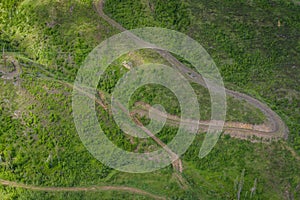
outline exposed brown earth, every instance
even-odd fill
[[[162,118],[167,118],[167,124],[172,125],[178,125],[181,123],[191,128],[191,130],[199,129],[200,132],[206,132],[209,126],[214,124],[210,121],[199,121],[191,119],[181,119],[177,116],[168,114],[160,111],[152,107],[148,104],[142,102],[138,102],[134,105],[136,105],[137,109],[133,110],[131,114],[138,114],[142,116],[148,116],[150,107],[152,111],[152,116],[155,120],[159,120]],[[275,137],[272,133],[272,127],[267,123],[256,125],[244,123],[236,122],[225,122],[223,129],[225,134],[230,134],[231,136],[243,139],[249,139],[253,136],[264,139],[275,139]]]

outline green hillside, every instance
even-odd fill
[[[219,68],[227,88],[248,94],[265,103],[283,119],[290,131],[288,141],[282,139],[267,142],[255,137],[247,140],[239,139],[223,134],[210,154],[201,160],[197,155],[206,134],[199,134],[186,153],[181,157],[183,164],[183,173],[176,172],[171,165],[158,171],[142,174],[132,174],[117,171],[106,166],[94,158],[83,145],[77,133],[72,116],[72,85],[80,66],[89,52],[101,42],[113,35],[120,32],[98,15],[95,2],[90,0],[2,0],[0,4],[0,46],[3,53],[0,64],[0,76],[16,66],[21,67],[16,73],[8,73],[13,79],[0,78],[0,199],[150,199],[162,197],[169,199],[300,199],[300,137],[299,86],[300,74],[299,70],[300,60],[300,6],[288,1],[240,1],[170,0],[166,1],[152,0],[106,0],[104,10],[107,14],[128,29],[151,26],[170,28],[183,32],[195,39],[209,52]],[[98,91],[105,95],[105,102],[108,106],[112,91],[117,82],[128,70],[122,66],[122,61],[130,61],[135,68],[142,64],[154,62],[170,65],[159,54],[149,50],[140,50],[122,56],[111,65],[100,80]],[[160,147],[153,140],[132,138],[126,134],[117,126],[110,111],[97,104],[97,114],[100,124],[115,145],[128,151],[141,152],[149,152]],[[140,101],[151,104],[162,104],[170,114],[181,115],[175,95],[163,87],[147,85],[135,93],[130,102],[133,109],[135,102]],[[227,96],[228,109],[226,121],[254,124],[262,124],[267,119],[260,110],[244,101]],[[199,99],[202,120],[208,120],[210,116],[209,94],[206,88],[192,83]],[[174,136],[178,126],[167,126],[156,136],[167,144]],[[113,186],[131,188],[127,190],[95,190],[96,186],[102,187]],[[5,187],[3,179],[17,184]],[[74,191],[62,191],[58,188],[75,188]],[[145,125],[150,119],[139,117]],[[30,188],[25,188],[18,184],[28,184]],[[42,191],[33,187],[49,188]],[[146,191],[143,195],[134,189]]]

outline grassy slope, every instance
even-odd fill
[[[99,88],[104,91],[108,93],[112,93],[114,88],[118,81],[128,70],[123,67],[122,64],[123,61],[131,62],[133,67],[137,67],[140,65],[150,63],[160,63],[165,65],[169,65],[162,57],[155,52],[151,50],[143,50],[141,51],[132,52],[121,57],[117,60],[109,67],[100,80]],[[177,99],[173,93],[167,89],[161,86],[157,85],[144,86],[135,92],[131,98],[131,107],[135,102],[140,101],[146,102],[152,105],[157,104],[162,104],[166,109],[170,113],[179,115],[180,111]],[[230,97],[227,97],[227,112],[226,121],[235,121],[254,124],[261,124],[264,122],[265,118],[262,112],[245,102],[240,101]],[[197,84],[191,84],[198,98],[200,110],[201,118],[203,120],[209,120],[211,116],[210,113],[210,100],[209,91],[205,88]]]
[[[183,16],[190,12],[190,24],[184,28],[173,26],[177,23],[172,16],[172,10],[181,1],[169,1],[165,3],[158,1],[148,1],[146,5],[143,1],[135,8],[141,8],[140,12],[131,12],[128,5],[139,4],[139,2],[128,0],[121,3],[112,0],[108,0],[105,9],[109,15],[128,28],[142,27],[155,25],[184,31],[192,37],[197,40],[207,49],[219,66],[227,86],[250,94],[267,103],[280,114],[288,125],[291,132],[289,141],[295,148],[299,149],[299,94],[299,53],[299,7],[286,1],[266,2],[254,2],[226,1],[221,3],[217,1],[185,1],[178,15]],[[287,179],[282,175],[286,172],[282,166],[288,164],[280,158],[277,162],[273,158],[265,157],[267,163],[271,163],[274,167],[267,169],[262,167],[260,173],[265,175],[264,178],[271,180],[272,174],[276,174],[276,179],[281,180],[274,184],[270,181],[271,188],[278,187]],[[165,15],[170,24],[159,24],[160,15],[155,11],[168,5],[170,9],[166,9]],[[299,180],[298,171],[293,171],[289,176],[296,187]],[[133,19],[138,17],[134,13],[139,13],[139,18],[155,19],[147,24],[142,21],[132,23]],[[264,150],[260,149],[254,161],[258,162],[263,156]],[[243,143],[236,149],[251,148],[253,144]],[[274,155],[277,151],[274,143],[269,150]],[[266,194],[278,197],[279,193],[273,194],[265,191]],[[233,149],[225,143],[223,149]],[[251,152],[246,152],[245,157],[251,156]],[[223,159],[227,160],[229,155],[224,155]],[[254,165],[248,162],[245,167]],[[220,161],[216,166],[223,166]],[[231,161],[236,159],[229,157]],[[280,20],[280,27],[277,25]],[[170,6],[171,2],[176,2]]]
[[[212,153],[203,160],[198,159],[197,155],[203,136],[199,136],[184,158],[185,171],[183,175],[190,186],[187,192],[180,188],[177,178],[173,178],[171,167],[149,174],[130,174],[111,171],[90,156],[81,143],[73,127],[70,112],[70,98],[67,94],[70,90],[59,84],[44,80],[31,79],[30,74],[35,73],[32,65],[28,70],[28,75],[23,76],[22,93],[10,83],[1,83],[2,92],[7,94],[1,94],[1,139],[5,140],[0,144],[7,144],[1,146],[2,158],[5,162],[1,164],[1,177],[18,181],[41,185],[100,185],[106,183],[133,186],[158,194],[181,197],[192,199],[199,198],[208,198],[215,199],[234,198],[236,194],[234,187],[236,177],[241,176],[241,171],[245,169],[245,183],[241,195],[248,195],[255,179],[258,178],[258,190],[254,197],[258,199],[272,196],[277,200],[287,195],[285,191],[297,197],[296,187],[299,182],[299,163],[286,151],[281,151],[277,144],[268,145],[264,144],[252,144],[248,142],[236,140],[221,139]],[[67,1],[60,4],[48,1],[44,1],[34,6],[28,6],[34,1],[25,1],[19,8],[27,8],[22,12],[29,12],[31,26],[26,26],[24,16],[16,17],[10,24],[13,30],[18,28],[23,30],[10,35],[8,42],[18,50],[26,52],[28,56],[44,64],[48,64],[47,68],[58,74],[68,74],[72,78],[78,65],[93,45],[107,37],[106,30],[111,30],[108,35],[114,32],[91,11],[91,4],[75,4],[75,11],[77,17],[71,16],[68,10],[70,5]],[[113,192],[97,193],[63,194],[45,193],[11,189],[2,187],[1,192],[9,199],[14,198],[29,199],[54,198],[58,199],[63,198],[71,199],[78,198],[95,198],[104,197],[108,199],[112,197],[132,199],[128,194],[117,194]],[[52,8],[58,13],[64,15],[55,19],[61,23],[50,30],[54,33],[45,32],[45,23],[49,20],[46,14]],[[62,56],[61,61],[54,59],[53,52],[61,48],[72,53],[70,55],[78,55],[79,59],[65,65],[61,63],[65,60],[64,54],[58,54]],[[68,25],[70,20],[80,21],[83,17],[91,29],[81,28],[74,34],[65,34],[66,29],[72,33],[78,27]],[[27,113],[24,117],[25,121],[12,119],[12,110],[22,109]],[[96,35],[100,32],[100,37],[86,37],[79,31],[86,31],[92,35]],[[7,98],[12,100],[13,105],[9,106],[4,103]],[[73,46],[71,41],[78,41],[78,45]],[[45,162],[52,152],[51,161]],[[100,23],[98,31],[93,30]],[[49,55],[49,47],[54,48]],[[65,9],[65,12],[59,12],[60,9]],[[70,42],[62,43],[65,39]],[[44,41],[45,45],[39,45]]]
[[[166,169],[164,173],[157,172],[132,179],[132,175],[120,173],[122,177],[118,178],[118,182],[113,179],[104,179],[111,170],[105,167],[91,156],[85,149],[76,133],[70,110],[71,90],[60,84],[52,81],[48,81],[43,78],[37,80],[36,76],[45,73],[32,64],[19,60],[25,66],[22,78],[21,89],[14,87],[12,82],[1,80],[1,124],[0,128],[1,138],[1,178],[13,180],[30,184],[63,186],[117,184],[126,185],[127,180],[131,180],[134,186],[160,194],[167,194],[159,189],[172,183],[176,185],[176,181],[167,179],[172,170]],[[79,65],[90,50],[99,42],[116,32],[98,17],[90,2],[84,3],[80,1],[73,2],[33,1],[17,2],[18,8],[14,10],[15,14],[10,20],[6,19],[1,24],[5,33],[1,35],[1,45],[26,55],[30,58],[44,65],[43,67],[58,78],[62,78],[72,81]],[[70,199],[84,197],[88,199],[101,197],[109,199],[113,197],[121,199],[126,198],[131,199],[132,195],[124,194],[116,195],[116,192],[105,192],[100,194],[87,193],[75,194],[51,194],[11,189],[2,187],[2,197],[7,199],[16,198],[31,199],[54,198],[59,199],[63,196]],[[22,119],[13,119],[14,110],[23,110]],[[9,12],[13,2],[5,1],[3,9]],[[69,12],[70,6],[74,6],[73,13]],[[154,189],[145,186],[154,184]],[[49,27],[48,22],[56,24]],[[177,190],[176,187],[170,194]],[[119,131],[118,135],[123,136]]]
[[[216,62],[220,69],[224,79],[229,87],[248,93],[265,102],[283,118],[290,130],[289,140],[296,149],[300,150],[300,138],[299,134],[300,128],[300,117],[299,106],[300,98],[299,87],[300,73],[299,69],[300,61],[300,39],[299,31],[300,29],[300,6],[288,1],[225,1],[221,4],[216,1],[196,1],[190,0],[189,3],[193,18],[191,25],[187,33],[200,42],[209,52]]]
[[[300,137],[299,135],[300,127],[299,123],[300,119],[299,108],[300,90],[299,85],[300,75],[299,68],[300,62],[299,57],[300,43],[299,38],[300,22],[300,6],[288,1],[274,1],[270,2],[264,1],[225,1],[221,3],[218,1],[195,0],[177,1],[168,1],[162,4],[162,1],[150,0],[145,5],[144,1],[137,1],[127,0],[120,2],[112,0],[108,0],[105,7],[106,13],[122,24],[127,28],[133,28],[149,26],[158,26],[183,31],[196,40],[208,51],[216,63],[220,70],[227,87],[247,93],[266,103],[282,117],[287,124],[290,130],[289,140],[296,150],[300,150]],[[185,18],[188,16],[189,21],[183,25],[176,25],[180,18]],[[177,9],[179,19],[173,16],[173,9]],[[133,12],[130,8],[134,5],[141,12]],[[133,22],[137,17],[142,19],[147,18],[150,22],[141,20]],[[156,12],[165,8],[164,16],[158,12]],[[162,19],[169,22],[166,24],[160,22]]]

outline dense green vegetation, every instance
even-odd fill
[[[90,155],[81,142],[73,123],[71,104],[71,88],[58,79],[72,83],[78,68],[90,50],[101,41],[117,32],[97,15],[91,1],[13,0],[5,0],[0,3],[1,16],[0,21],[0,46],[11,52],[20,53],[9,53],[18,59],[23,69],[20,84],[14,85],[14,80],[0,80],[0,178],[28,184],[44,186],[70,186],[117,185],[135,187],[159,195],[175,199],[237,199],[239,194],[242,199],[297,199],[300,195],[300,163],[288,149],[285,141],[273,142],[272,144],[254,143],[223,136],[209,155],[203,159],[198,159],[198,153],[205,134],[199,135],[183,157],[183,184],[170,166],[155,172],[144,174],[132,174],[119,172],[105,166]],[[299,31],[299,8],[293,4],[281,1],[267,3],[263,1],[255,2],[226,1],[221,4],[216,1],[182,1],[176,0],[160,1],[156,0],[142,1],[127,0],[123,1],[107,0],[105,11],[128,28],[150,26],[159,26],[184,31],[200,42],[207,49],[219,66],[228,87],[248,93],[263,101],[280,114],[289,126],[291,134],[289,141],[296,149],[300,149],[299,122],[299,40],[296,36]],[[148,199],[150,198],[122,192],[41,192],[0,186],[0,199]],[[111,114],[97,105],[97,112],[100,123],[108,137],[118,146],[128,151],[147,152],[155,150],[158,144],[149,139],[132,139],[116,126]],[[134,66],[151,62],[166,63],[159,56],[151,51],[144,50],[123,56],[109,67],[99,84],[99,88],[105,92],[107,100],[119,78],[128,71],[121,66],[124,60],[132,62]],[[163,87],[144,87],[133,97],[132,102],[142,100],[152,104],[161,103],[171,113],[178,114],[175,99],[171,97]],[[229,98],[229,111],[228,120],[259,123],[264,119],[261,113],[245,103]],[[207,108],[209,95],[204,88],[193,85],[200,98],[203,119],[210,117]],[[157,136],[164,142],[169,142],[177,131],[176,127],[164,127]],[[143,118],[142,122],[147,123],[149,119]],[[279,19],[282,27],[276,26]],[[171,107],[170,101],[174,102]]]
[[[112,1],[110,0],[105,2],[105,12],[113,17],[125,27],[129,29],[140,27],[163,27],[180,30],[182,31],[186,29],[191,22],[190,17],[190,12],[187,8],[186,2],[173,0],[163,2],[159,0],[143,1],[133,1],[129,0],[119,1]]]
[[[143,195],[132,194],[124,192],[112,191],[90,192],[37,192],[33,192],[26,190],[20,189],[16,190],[12,189],[10,190],[6,188],[1,188],[6,191],[2,193],[0,193],[0,195],[5,196],[8,200],[9,199],[17,198],[21,200],[26,200],[30,199],[35,200],[33,199],[54,200],[68,199],[75,200],[82,200],[99,199],[100,196],[102,200],[107,200],[112,199],[113,196],[116,199],[123,199],[144,200],[150,200],[153,198],[143,196]],[[21,196],[17,196],[20,195],[21,193]]]
[[[138,89],[132,97],[131,102],[131,106],[134,106],[134,102],[143,102],[147,103],[151,105],[159,104],[163,105],[167,112],[174,115],[180,116],[180,106],[175,95],[171,91],[164,87],[159,85],[148,85],[142,87]],[[231,121],[248,123],[253,124],[263,124],[265,117],[261,111],[246,103],[235,99],[231,97],[227,97],[227,110],[226,121]],[[196,84],[192,84],[194,90],[199,102],[200,118],[202,120],[209,120],[211,117],[211,105],[209,91],[205,88]]]
[[[299,134],[300,130],[300,122],[299,101],[300,103],[299,86],[300,75],[299,68],[300,62],[299,58],[300,46],[299,36],[300,24],[300,7],[292,1],[225,1],[221,3],[217,1],[199,1],[195,0],[179,1],[171,1],[167,1],[169,5],[176,6],[178,3],[186,5],[177,12],[180,15],[189,17],[190,22],[188,26],[184,28],[184,32],[200,43],[207,50],[214,60],[219,68],[223,77],[227,87],[247,93],[256,98],[265,102],[284,119],[290,130],[289,142],[294,146],[294,148],[300,151],[300,138]],[[106,4],[105,11],[128,29],[156,25],[160,27],[171,28],[177,30],[183,29],[159,23],[160,21],[150,17],[155,14],[155,7],[159,8],[165,5],[165,1],[149,1],[148,6],[141,1],[132,1],[128,0],[127,4],[114,0],[108,0]],[[165,13],[171,22],[175,20],[172,9],[165,9]],[[138,23],[133,21],[141,16],[150,20]],[[118,5],[122,5],[122,9],[117,9]],[[134,14],[129,10],[135,10]],[[183,13],[189,13],[187,16]],[[135,2],[133,6],[131,2]]]
[[[255,97],[264,101],[285,120],[290,130],[289,140],[294,147],[299,150],[300,115],[299,108],[299,87],[300,73],[299,71],[300,59],[299,53],[300,7],[289,1],[246,1],[242,2],[236,1],[227,1],[220,4],[213,1],[203,1],[201,4],[196,1],[190,1],[191,5],[190,8],[195,17],[201,20],[195,20],[187,33],[197,40],[206,47],[220,68],[222,74],[225,81],[234,84],[235,86],[228,85],[228,86],[250,94]]]
[[[122,56],[114,62],[107,69],[100,79],[98,88],[102,91],[108,92],[106,93],[107,99],[109,101],[108,97],[113,91],[120,78],[125,75],[128,71],[122,64],[125,61],[131,63],[133,68],[148,63],[160,63],[165,65],[169,65],[162,57],[152,50],[147,49],[133,52]],[[173,92],[162,86],[158,85],[149,84],[138,89],[131,98],[130,107],[134,107],[134,103],[141,101],[152,105],[159,104],[163,105],[167,112],[171,114],[180,116],[180,107],[176,97]],[[265,118],[262,112],[245,102],[240,101],[228,96],[227,99],[227,112],[226,121],[236,121],[254,124],[261,124],[264,122]],[[192,83],[192,86],[199,102],[201,120],[208,120],[211,118],[210,103],[211,105],[209,91],[205,88],[197,84]]]
[[[54,73],[61,72],[70,79],[74,78],[78,68],[87,55],[96,45],[107,37],[117,32],[100,18],[94,10],[92,1],[49,1],[19,0],[12,1],[8,0],[4,0],[0,5],[3,13],[0,20],[1,28],[1,44],[9,51],[17,51],[21,52],[38,62],[45,65]]]

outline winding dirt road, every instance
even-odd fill
[[[150,107],[152,106],[143,102],[139,102],[135,103],[136,109],[132,110],[132,115],[137,114],[143,116],[149,117],[149,110],[151,109],[151,118],[157,121],[161,121],[161,119],[167,119],[166,124],[173,126],[177,126],[180,124],[184,125],[184,127],[189,127],[190,130],[195,130],[199,129],[200,132],[207,132],[208,128],[212,123],[209,121],[199,121],[191,119],[182,119],[178,116],[165,113],[157,109]],[[271,127],[266,124],[255,125],[237,122],[225,122],[223,129],[224,134],[228,134],[234,137],[242,139],[249,139],[248,136],[255,136],[259,138],[268,139],[274,139],[274,135],[270,134],[272,130]]]
[[[247,95],[234,91],[226,89],[226,94],[245,101],[259,109],[264,113],[267,118],[267,122],[270,127],[269,131],[250,130],[245,128],[231,127],[225,127],[225,131],[228,131],[229,134],[233,135],[237,133],[243,133],[247,136],[255,135],[259,137],[268,138],[282,138],[287,139],[289,131],[287,127],[280,117],[265,104]],[[1,185],[32,190],[50,192],[67,192],[90,191],[122,191],[136,194],[143,195],[150,197],[154,199],[167,199],[165,198],[136,188],[121,186],[102,186],[80,187],[44,187],[29,185],[24,184],[0,179],[0,183]],[[168,52],[160,50],[156,50],[160,55],[168,61],[171,65],[179,70],[184,76],[188,78],[193,82],[197,83],[203,86],[207,86],[199,74],[188,68],[180,62],[173,56]],[[104,0],[101,0],[96,2],[97,13],[111,25],[115,27],[121,31],[125,31],[127,30],[118,23],[106,15],[103,11]],[[103,107],[107,108],[105,104],[101,100],[97,99],[93,96],[90,97],[96,100],[95,101]],[[208,126],[207,124],[201,124],[201,122],[187,121],[193,126],[200,123],[204,128]],[[178,124],[178,120],[173,116],[167,116],[171,121],[173,120]],[[73,88],[72,84],[62,82],[72,88]],[[85,93],[81,88],[75,88],[84,93]],[[182,166],[180,159],[177,159],[180,161],[181,169],[178,171],[182,171]],[[154,136],[150,131],[152,137]],[[149,130],[143,130],[146,132]],[[161,145],[164,146],[163,142]],[[89,96],[91,94],[86,94]],[[136,40],[136,36],[131,36],[135,37]],[[157,112],[155,113],[162,114]]]
[[[227,130],[228,133],[234,136],[238,136],[238,137],[242,134],[243,137],[246,137],[254,135],[258,137],[272,139],[272,138],[276,139],[281,138],[287,139],[289,131],[287,127],[279,115],[272,110],[265,104],[250,96],[236,91],[228,90],[230,89],[225,89],[227,95],[229,95],[237,99],[243,100],[247,102],[260,110],[264,113],[267,119],[267,123],[271,130],[269,131],[248,130],[243,128],[232,128]],[[179,61],[172,55],[169,52],[161,50],[156,50],[157,54],[158,53],[172,65],[173,67],[178,69],[182,74],[193,82],[206,87],[206,84],[201,75],[191,69],[187,67]],[[105,14],[103,10],[104,4],[104,0],[98,0],[95,4],[98,14],[111,25],[121,31],[128,31],[123,26]],[[134,39],[143,42],[141,39],[131,33],[127,34]]]

